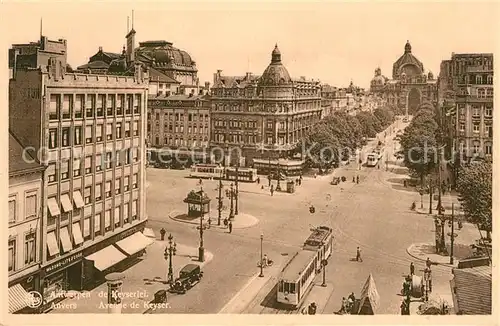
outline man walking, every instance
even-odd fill
[[[229,221],[228,224],[229,229],[229,233],[232,233],[232,227],[233,229],[232,221]]]
[[[415,271],[415,267],[412,261],[410,264],[410,276],[413,276]]]
[[[429,256],[426,260],[426,266],[430,271],[431,266],[431,262],[429,258]]]
[[[274,190],[274,186],[272,185],[271,184],[270,189],[271,196],[273,196]]]
[[[361,257],[361,251],[360,247],[357,247],[356,260],[357,261],[361,262],[363,261]]]
[[[163,227],[160,231],[161,241],[164,241],[165,236],[166,232],[166,231]]]
[[[360,175],[356,176],[356,183],[359,184],[359,176]]]

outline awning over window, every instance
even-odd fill
[[[117,242],[116,245],[128,254],[132,255],[142,250],[153,243],[152,239],[147,237],[140,232],[137,232],[132,235],[124,239]]]
[[[82,208],[84,206],[84,202],[82,197],[80,191],[74,191],[73,194],[73,199],[74,203],[77,208]]]
[[[49,198],[47,202],[47,203],[51,216],[55,217],[60,215],[60,211],[59,206],[55,198]]]
[[[79,221],[78,223],[73,223],[72,228],[72,232],[75,245],[79,245],[79,244],[83,243],[84,240],[83,239],[81,230]]]
[[[9,313],[14,313],[26,307],[27,307],[30,302],[30,296],[27,292],[22,286],[20,283],[8,288],[9,302]]]
[[[112,245],[111,245],[99,251],[90,255],[85,258],[87,260],[93,261],[96,269],[103,271],[125,259],[127,257]]]
[[[61,196],[60,199],[62,206],[64,212],[69,212],[71,211],[73,207],[71,203],[71,201],[68,195],[66,194],[65,194]]]
[[[60,239],[63,249],[64,252],[68,252],[73,248],[67,227],[65,227],[60,229]]]
[[[55,232],[51,232],[47,234],[47,245],[49,252],[50,255],[53,256],[57,254],[59,254],[59,247],[56,239]]]

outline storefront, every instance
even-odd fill
[[[37,265],[35,271],[31,272],[26,275],[11,282],[7,285],[9,286],[8,291],[9,305],[8,312],[12,314],[25,314],[36,313],[36,310],[30,307],[31,303],[27,298],[30,298],[30,294],[34,291],[39,292],[40,290],[40,277],[38,267]]]

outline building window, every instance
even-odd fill
[[[97,125],[96,126],[96,142],[102,142],[103,139],[102,134],[103,125],[99,124]]]
[[[82,109],[84,101],[84,95],[80,94],[78,94],[77,93],[76,98],[74,105],[75,118],[77,119],[81,119],[82,117]]]
[[[122,137],[122,122],[117,122],[116,125],[116,138],[118,139]]]
[[[95,188],[95,195],[94,193],[95,200],[96,202],[102,200],[102,193],[101,195],[102,187],[102,183],[96,183]]]
[[[105,231],[109,231],[111,228],[111,210],[106,210],[105,213]]]
[[[475,154],[479,153],[480,147],[480,146],[479,142],[474,142],[473,147],[474,154]]]
[[[84,219],[83,228],[83,236],[85,241],[87,241],[91,239],[91,231],[90,233],[91,225],[90,227],[91,223],[90,222],[91,218],[90,216],[86,216]]]
[[[123,110],[125,98],[125,95],[121,94],[119,96],[118,94],[118,99],[116,109],[116,114],[119,115],[123,115]]]
[[[493,132],[492,125],[486,125],[486,137],[492,138],[493,136]]]
[[[123,218],[124,224],[129,222],[129,204],[127,201],[125,204],[124,202],[123,211]]]
[[[26,195],[25,210],[25,218],[28,219],[33,218],[37,216],[37,194],[38,193],[34,192],[33,193],[29,193]],[[10,210],[10,200],[9,202],[9,212]],[[10,223],[10,218],[9,221]]]
[[[129,176],[124,176],[123,187],[124,185],[124,192],[130,191],[129,190],[129,184],[130,180]]]
[[[482,84],[482,77],[481,75],[477,75],[476,78],[476,84]]]
[[[99,171],[103,170],[102,169],[103,162],[102,161],[102,154],[96,154],[95,161],[95,168],[96,172]]]
[[[460,130],[461,132],[465,131],[465,123],[460,123]]]
[[[125,124],[125,137],[130,137],[130,133],[131,135],[130,131],[131,123],[130,121],[126,121]]]
[[[111,189],[111,181],[106,181],[105,186],[105,192],[106,198],[110,198],[112,194]]]
[[[138,187],[138,175],[136,172],[134,175],[133,173],[132,188],[135,189]]]
[[[65,127],[63,128],[62,129],[62,147],[66,147],[70,146],[70,129],[69,127]]]
[[[69,178],[69,161],[67,160],[63,160],[65,161],[61,161],[60,171],[61,173],[61,180],[65,180]]]
[[[36,261],[36,247],[35,245],[36,241],[36,235],[35,231],[33,231],[25,235],[25,242],[24,255],[25,265],[28,265]]]
[[[159,138],[157,135],[155,138],[155,144],[158,145],[159,145],[160,141],[159,142]]]
[[[92,118],[94,113],[95,95],[89,94],[91,95],[87,95],[86,108],[86,117],[88,118]]]
[[[129,94],[131,95],[127,95],[127,103],[126,110],[125,114],[128,115],[130,115],[132,111],[133,103],[133,95]]]
[[[77,158],[73,160],[73,176],[76,177],[81,175],[81,167],[80,158]]]
[[[133,200],[132,205],[132,221],[137,220],[138,201],[139,200]]]
[[[82,127],[80,126],[75,126],[74,129],[74,145],[81,145],[82,141]]]
[[[15,197],[11,197],[10,199],[9,197],[9,223],[14,223],[16,222],[17,212],[16,199]]]
[[[49,149],[52,149],[57,148],[57,129],[49,129]]]
[[[105,95],[98,95],[97,100],[96,110],[97,112],[97,117],[103,117],[104,113],[104,109]]]
[[[134,97],[134,106],[133,110],[134,114],[138,114],[140,111],[141,96],[140,94],[136,94]]]
[[[49,184],[50,183],[55,182],[57,179],[56,168],[55,163],[50,163],[47,169],[47,175]]]
[[[86,158],[85,156],[85,173],[87,174],[92,173],[92,158],[91,156],[87,156]]]
[[[16,268],[16,263],[15,265],[16,259],[16,240],[14,239],[9,239],[8,242],[8,271],[10,272],[15,270]]]
[[[106,115],[109,117],[113,116],[114,99],[115,101],[114,95],[107,95],[106,111]]]
[[[120,206],[116,206],[114,212],[114,222],[115,228],[120,226],[121,209],[121,207]]]
[[[85,128],[85,140],[86,144],[89,144],[93,142],[93,126],[91,125],[87,125]]]
[[[492,107],[486,106],[485,111],[485,116],[487,117],[491,117],[492,115]]]
[[[121,178],[116,178],[115,181],[115,194],[120,194],[121,192]]]
[[[473,132],[478,133],[480,130],[480,124],[478,123],[474,123],[473,126]]]
[[[121,153],[120,149],[119,151],[116,151],[115,158],[115,166],[118,167],[122,165],[122,158],[120,154],[121,154]]]
[[[106,138],[107,140],[111,140],[113,139],[113,135],[112,128],[113,130],[112,126],[113,127],[112,123],[107,123],[106,126]]]
[[[91,194],[92,196],[91,186],[86,186],[84,189],[84,200],[85,204],[90,204],[91,202]]]
[[[490,155],[492,155],[492,144],[490,143],[486,143],[485,146],[485,154]]]
[[[138,136],[139,134],[139,121],[133,121],[133,134],[134,136]]]
[[[127,165],[130,164],[131,149],[129,148],[125,150],[124,159],[125,163],[123,164]],[[135,150],[135,147],[134,148]]]
[[[103,234],[101,224],[102,212],[95,214],[94,219],[94,236],[96,237]]]
[[[111,169],[112,167],[112,162],[113,158],[112,156],[112,152],[106,152],[106,169]]]
[[[62,112],[62,119],[70,119],[71,117],[71,108],[72,96],[70,95],[63,95]]]
[[[60,96],[55,94],[51,94],[50,96],[49,115],[49,119],[52,120],[58,120],[59,118],[60,97]]]

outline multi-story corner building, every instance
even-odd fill
[[[148,118],[147,133],[152,146],[157,147],[167,147],[171,149],[200,149],[204,150],[208,147],[210,134],[210,103],[209,98],[205,95],[176,95],[162,96],[150,95],[148,109]]]
[[[454,152],[460,152],[463,159],[469,160],[478,157],[488,160],[492,160],[493,137],[493,53],[473,53],[457,54],[453,53],[450,60],[445,60],[441,63],[440,80],[440,100],[442,104],[442,111],[443,117],[448,123],[447,135],[449,148],[453,148]]]
[[[321,87],[319,81],[309,81],[304,78],[292,79],[282,62],[280,52],[277,45],[272,52],[271,62],[260,77],[249,73],[244,76],[223,76],[220,69],[214,76],[214,85],[211,91],[212,106],[211,121],[211,147],[218,148],[212,153],[217,161],[224,155],[234,163],[237,155],[231,155],[236,147],[241,154],[240,164],[251,165],[254,158],[266,158],[270,156],[276,157],[279,153],[284,156],[291,152],[313,124],[321,118]]]
[[[405,46],[403,55],[393,64],[392,79],[383,76],[379,67],[375,71],[375,75],[371,82],[370,92],[382,95],[389,105],[407,109],[410,115],[418,108],[420,104],[426,101],[437,103],[437,81],[431,72],[425,73],[423,64],[412,53],[412,48],[408,40]]]
[[[9,136],[9,185],[8,204],[9,208],[8,231],[8,257],[9,313],[24,312],[28,309],[28,292],[35,291],[40,291],[40,272],[39,267],[41,260],[43,246],[40,241],[41,235],[41,224],[44,218],[44,209],[42,209],[42,176],[44,167],[25,151],[15,135],[10,131]]]
[[[47,66],[41,64],[39,68],[15,68],[14,78],[9,81],[9,127],[18,132],[21,143],[28,147],[46,167],[43,183],[44,194],[41,200],[47,204],[46,218],[40,221],[42,250],[40,257],[41,268],[40,275],[42,296],[47,304],[59,297],[58,293],[63,290],[91,287],[94,280],[100,278],[124,261],[142,251],[148,242],[141,232],[146,224],[145,205],[145,165],[142,161],[145,155],[145,146],[148,76],[140,65],[136,66],[135,76],[119,76],[64,73],[56,58],[50,58]]]

